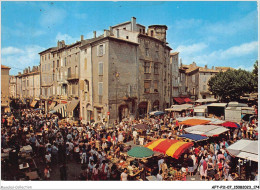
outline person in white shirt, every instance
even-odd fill
[[[164,162],[164,159],[163,158],[159,160],[158,163],[159,171],[161,171],[161,166]]]
[[[157,181],[163,181],[163,178],[161,174],[162,174],[162,173],[161,169],[157,175]]]
[[[137,134],[138,136],[137,130],[136,132],[135,128],[133,132],[134,144],[136,144]]]
[[[125,167],[124,172],[121,173],[121,181],[127,181],[128,174],[127,173],[127,169]]]

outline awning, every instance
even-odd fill
[[[183,98],[183,100],[187,103],[192,101],[188,98]]]
[[[154,153],[153,151],[145,147],[135,146],[137,147],[134,147],[130,150],[127,152],[128,156],[136,158],[146,158],[151,157]]]
[[[180,122],[179,124],[184,125],[192,126],[196,125],[200,125],[209,123],[210,121],[209,120],[195,119],[188,119],[188,120]]]
[[[179,135],[179,137],[186,138],[196,142],[206,140],[209,138],[207,137],[196,134],[185,134],[183,135]]]
[[[227,105],[227,103],[213,103],[207,106],[214,107],[226,107]]]
[[[213,98],[209,98],[207,99],[199,99],[194,102],[199,103],[213,102],[216,102],[217,100]]]
[[[240,128],[240,125],[234,122],[225,122],[221,124],[222,126],[232,128]]]
[[[53,108],[49,113],[56,113],[56,112],[61,114],[63,116],[61,117],[66,117],[67,115],[67,110],[66,112],[67,108],[67,104],[59,104]]]
[[[182,104],[186,102],[181,98],[177,97],[176,97],[177,98],[173,98],[177,103]]]
[[[153,141],[149,143],[146,145],[144,146],[154,151],[160,152],[172,157],[178,159],[180,155],[186,151],[188,149],[193,146],[193,143],[191,142],[185,142],[177,140],[165,139],[160,139]]]
[[[72,100],[69,104],[68,102],[67,111],[68,113],[73,111],[75,109],[79,102],[79,100]]]
[[[242,139],[238,141],[231,145],[227,148],[226,149],[229,154],[233,156],[258,162],[258,141],[246,140],[247,139]]]
[[[52,110],[56,104],[57,103],[53,101],[49,107],[50,110]]]
[[[226,128],[221,126],[211,125],[194,125],[196,126],[189,127],[184,129],[185,132],[193,134],[198,134],[204,136],[208,136],[210,137],[217,136],[225,132],[229,131],[230,130]]]
[[[33,100],[30,106],[32,107],[36,107],[35,106],[37,102],[36,100]]]
[[[193,105],[189,104],[183,104],[181,105],[172,105],[171,108],[168,108],[164,110],[167,111],[173,111],[180,112],[184,110],[186,110],[193,107]]]

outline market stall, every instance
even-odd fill
[[[196,126],[189,127],[184,129],[185,132],[193,134],[198,134],[204,136],[212,137],[217,136],[230,130],[226,128],[221,126],[211,125],[194,125]]]
[[[230,128],[240,128],[240,125],[235,122],[225,122],[221,124],[222,126]]]
[[[180,155],[188,149],[193,146],[193,143],[191,142],[184,142],[179,140],[163,139],[160,139],[153,141],[149,143],[146,145],[144,146],[154,151],[160,152],[167,155],[172,157],[178,159]]]
[[[184,121],[183,121],[178,124],[182,125],[186,125],[190,126],[199,125],[206,124],[210,122],[209,120],[201,119],[189,119]]]
[[[206,140],[209,138],[201,135],[195,134],[184,134],[182,135],[177,136],[179,137],[191,140],[195,142],[204,141],[202,140]]]
[[[243,139],[240,140],[226,148],[227,152],[232,156],[244,159],[251,160],[257,162],[258,162],[258,141],[249,140]]]

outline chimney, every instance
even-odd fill
[[[119,38],[119,29],[117,29],[116,34],[116,38]]]
[[[111,26],[109,27],[110,35],[113,35],[113,30]]]
[[[58,39],[57,46],[59,49],[60,42]]]
[[[93,38],[96,38],[96,31],[93,31]]]
[[[193,60],[192,66],[196,67],[196,64]]]
[[[182,58],[180,58],[180,65],[181,69],[183,66],[182,62]]]
[[[137,18],[133,17],[131,19],[131,27],[132,31],[136,31],[136,19]]]
[[[104,37],[110,36],[109,35],[109,30],[104,30]]]
[[[21,72],[18,72],[18,75],[21,75]]]
[[[65,47],[65,41],[63,39],[61,42],[61,47]]]
[[[81,41],[85,40],[84,39],[84,35],[81,35]]]
[[[32,72],[31,71],[30,65],[28,68],[28,73]]]
[[[205,69],[207,69],[207,65],[205,65]]]

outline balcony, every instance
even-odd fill
[[[79,75],[77,74],[68,74],[67,78],[68,82],[70,80],[78,80],[79,79]]]

